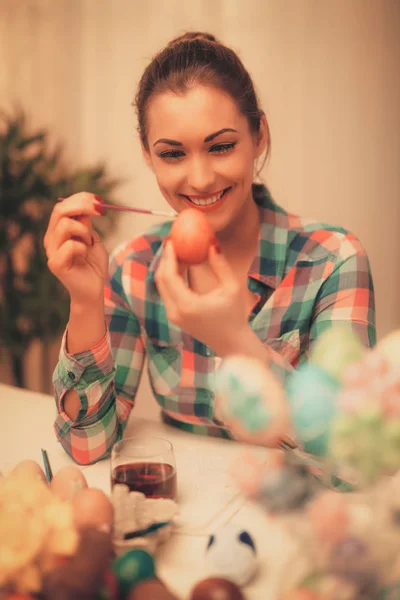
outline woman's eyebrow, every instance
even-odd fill
[[[212,134],[211,134],[204,139],[204,143],[210,142],[218,136],[226,132],[231,132],[238,133],[238,131],[231,128],[224,128]],[[184,145],[181,142],[174,140],[163,138],[161,138],[154,143],[153,146],[155,146],[160,143],[163,143],[168,144],[174,146],[180,146]]]

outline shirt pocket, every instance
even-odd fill
[[[182,342],[171,343],[148,337],[146,339],[146,347],[148,362],[148,369],[150,382],[156,394],[163,396],[169,396],[178,394],[180,385],[182,370]]]
[[[288,332],[279,337],[264,340],[267,345],[277,352],[292,365],[296,364],[300,355],[301,349],[301,341],[300,330],[296,329]]]

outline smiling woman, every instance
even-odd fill
[[[366,346],[375,344],[374,297],[368,258],[356,237],[347,231],[289,214],[274,202],[265,186],[254,183],[258,160],[271,149],[267,119],[260,108],[251,78],[237,55],[209,34],[190,32],[172,41],[154,57],[142,75],[135,101],[142,151],[166,200],[178,214],[189,207],[207,217],[213,238],[206,261],[189,266],[178,260],[169,238],[172,222],[162,223],[114,251],[109,266],[106,252],[91,227],[91,217],[104,212],[99,198],[85,191],[64,200],[53,210],[45,240],[49,267],[68,289],[71,299],[70,317],[54,378],[58,414],[55,426],[59,441],[77,462],[88,463],[106,456],[115,441],[121,438],[134,402],[146,354],[152,389],[167,422],[196,433],[233,437],[215,415],[214,376],[221,360],[233,353],[259,360],[284,384],[297,365],[307,359],[312,343],[328,328],[339,322],[355,331]],[[281,420],[283,439],[291,432],[287,417]],[[287,414],[287,405],[280,406],[283,417]]]

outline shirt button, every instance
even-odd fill
[[[67,373],[69,378],[70,378],[71,381],[74,381],[75,380],[75,376],[73,372],[72,371],[68,371]]]

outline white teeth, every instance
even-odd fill
[[[216,203],[221,198],[224,193],[225,189],[218,194],[210,197],[206,199],[194,199],[189,196],[188,196],[192,203],[199,206],[208,206]]]

